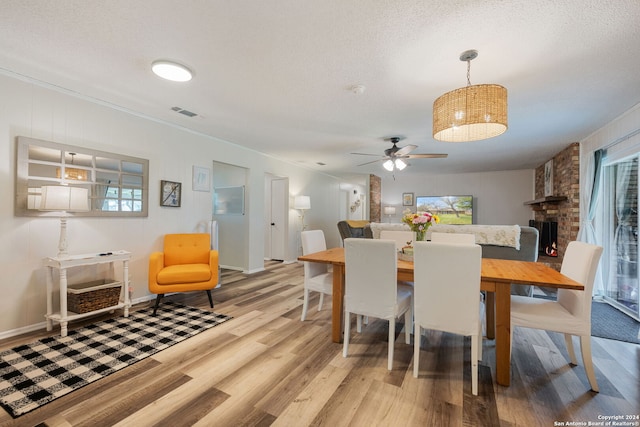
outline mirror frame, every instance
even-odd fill
[[[51,216],[51,213],[28,207],[29,197],[34,195],[33,189],[46,185],[76,184],[89,189],[91,202],[89,211],[72,213],[73,216],[108,217],[148,217],[148,193],[149,161],[145,159],[96,150],[20,136],[16,140],[16,166],[14,212],[16,216]],[[105,185],[98,182],[96,177],[100,175],[117,175],[119,185],[115,186],[109,182],[109,188],[117,187],[118,197],[113,199],[118,201],[117,205],[121,206],[123,188],[134,190],[140,189],[142,193],[139,198],[130,199],[141,204],[141,209],[137,211],[110,211],[102,210],[97,207],[97,188]],[[74,164],[73,169],[84,174],[87,180],[76,180],[59,177],[66,168],[70,168],[76,155],[85,160],[80,164]],[[48,151],[59,151],[60,155],[57,159],[53,158],[30,158],[30,152],[38,149]],[[51,171],[54,167],[58,176],[45,176],[29,175],[31,166],[42,168]],[[123,170],[123,163],[139,164],[141,172]],[[141,185],[131,184],[123,185],[122,175],[141,181]],[[117,169],[100,167],[97,163],[118,165]],[[67,159],[67,155],[71,155],[71,164]]]

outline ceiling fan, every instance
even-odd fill
[[[379,161],[383,161],[383,166],[386,170],[391,171],[395,169],[402,170],[410,164],[405,160],[409,159],[428,158],[445,158],[449,155],[445,154],[426,153],[424,154],[408,154],[417,148],[417,146],[412,144],[402,147],[398,147],[397,143],[404,138],[397,136],[393,137],[385,138],[383,139],[392,143],[393,147],[384,150],[384,155],[382,158],[358,165],[359,167]],[[350,153],[356,155],[379,156],[374,154],[360,153]]]

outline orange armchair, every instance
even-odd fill
[[[213,302],[210,290],[218,285],[218,250],[210,250],[210,235],[205,233],[195,233],[193,234],[165,234],[163,252],[155,252],[150,255],[149,260],[148,285],[149,291],[157,295],[152,315],[155,315],[160,302],[166,293],[195,291],[202,290],[207,292],[211,308],[213,308]]]

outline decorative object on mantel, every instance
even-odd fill
[[[166,207],[181,207],[181,183],[169,181],[161,180],[161,194],[160,205]]]
[[[60,211],[60,235],[58,248],[59,250],[57,257],[62,258],[68,256],[68,245],[66,235],[67,223],[67,212],[84,212],[89,211],[88,194],[88,188],[74,187],[66,185],[58,186],[45,186],[41,187],[40,204],[39,210],[44,211]]]
[[[432,224],[436,224],[440,222],[439,218],[437,215],[426,212],[413,213],[408,209],[403,212],[402,222],[408,225],[413,232],[415,232],[416,237],[416,241],[424,241],[426,232]]]
[[[16,418],[58,398],[107,376],[232,318],[225,315],[168,302],[163,311],[152,317],[151,309],[134,313],[128,318],[117,317],[103,321],[72,331],[65,337],[48,337],[0,353],[0,359],[5,366],[0,374],[0,405]]]
[[[500,135],[507,130],[507,90],[502,86],[495,84],[470,85],[470,61],[476,58],[479,53],[475,50],[467,50],[460,55],[460,60],[467,62],[467,86],[448,92],[436,99],[433,105],[433,136],[436,140],[448,142],[466,142],[487,139]]]
[[[553,181],[553,159],[552,159],[545,163],[544,172],[544,195],[545,197],[553,195],[554,188]]]

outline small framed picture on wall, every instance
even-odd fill
[[[403,193],[402,196],[402,202],[403,206],[413,206],[414,204],[414,193]]]
[[[169,181],[161,180],[161,194],[160,205],[166,207],[180,207],[181,203],[181,183]]]

